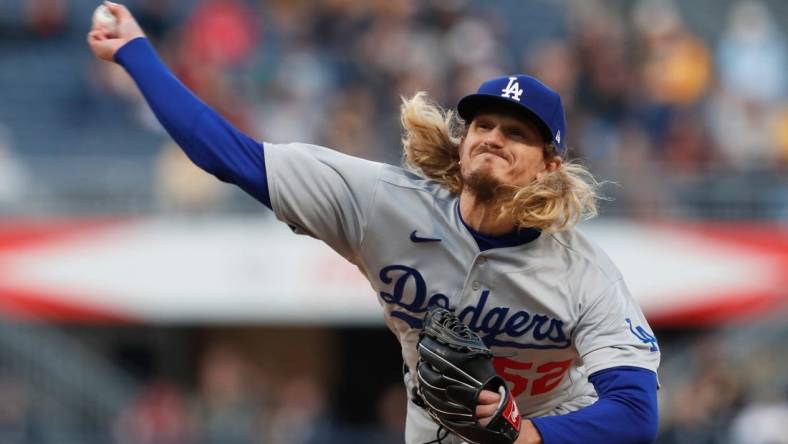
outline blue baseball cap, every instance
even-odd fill
[[[559,154],[563,154],[565,150],[566,126],[565,114],[561,99],[559,94],[533,77],[521,74],[493,78],[483,83],[475,94],[471,94],[464,97],[458,102],[457,108],[459,115],[469,123],[481,110],[490,106],[507,109],[524,114],[538,126],[546,140],[552,142]]]

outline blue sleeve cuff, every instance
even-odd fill
[[[656,438],[658,426],[657,385],[656,374],[650,370],[633,367],[617,367],[598,372],[588,377],[600,397],[597,402],[583,409],[564,415],[534,418],[530,419],[541,435],[544,444],[567,444],[581,442],[589,444],[641,444],[652,443]]]

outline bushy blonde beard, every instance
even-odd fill
[[[575,162],[563,162],[557,169],[523,187],[501,186],[496,190],[493,199],[500,203],[498,217],[512,219],[519,228],[538,228],[548,232],[558,232],[571,228],[582,220],[596,216],[599,183],[583,165]],[[461,137],[465,130],[465,124],[453,110],[447,110],[430,101],[425,92],[419,92],[409,99],[402,97],[401,120],[404,130],[403,143],[403,162],[406,168],[423,177],[435,180],[455,195],[459,195],[466,185],[461,173],[459,149]],[[545,156],[550,157],[556,155],[552,147],[546,147]]]

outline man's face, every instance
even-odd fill
[[[525,186],[554,167],[549,162],[545,162],[543,148],[545,143],[536,126],[525,118],[506,113],[492,112],[482,112],[473,119],[460,145],[461,174],[464,182],[481,200],[488,200],[495,197],[495,190],[499,185]]]

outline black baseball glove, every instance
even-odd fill
[[[521,418],[513,398],[504,380],[496,374],[492,362],[492,353],[477,334],[473,332],[450,311],[437,307],[431,309],[425,317],[418,345],[419,359],[417,370],[419,382],[419,392],[427,412],[440,424],[468,442],[490,444],[513,444],[519,435]],[[496,392],[502,395],[502,401],[486,427],[480,424],[475,413],[480,392],[484,389]]]

